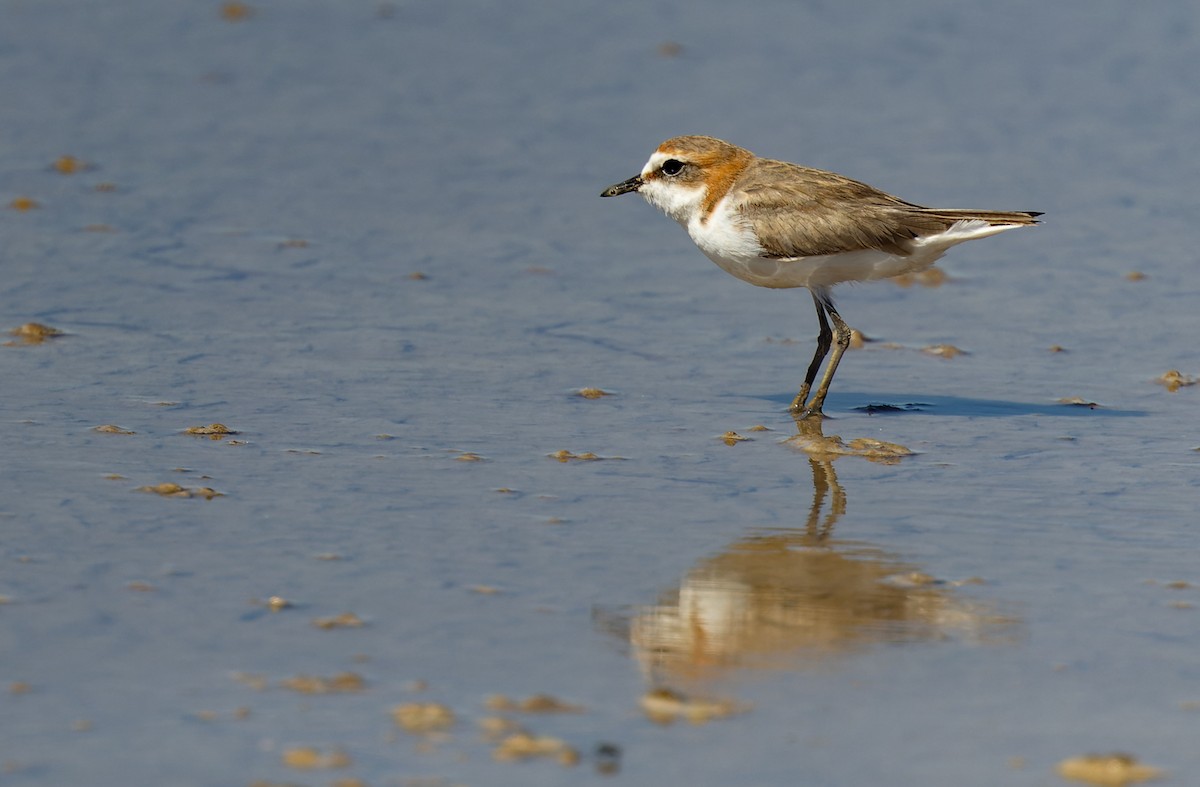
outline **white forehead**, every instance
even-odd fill
[[[641,175],[645,176],[654,171],[658,170],[664,162],[676,156],[656,150],[650,157],[642,170]]]

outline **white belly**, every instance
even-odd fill
[[[750,228],[722,219],[727,215],[718,208],[709,222],[703,223],[694,218],[686,225],[689,234],[702,252],[725,271],[738,278],[757,286],[776,288],[806,287],[812,289],[827,288],[842,282],[875,280],[926,270],[951,247],[965,241],[988,236],[1012,228],[1017,225],[991,225],[982,221],[959,221],[944,232],[916,239],[911,253],[903,256],[872,249],[809,257],[771,258],[762,256],[765,252]]]

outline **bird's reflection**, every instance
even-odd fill
[[[833,538],[834,527],[847,511],[847,495],[833,467],[834,457],[810,453],[808,459],[812,475],[812,500],[803,527],[754,531],[700,562],[655,603],[636,607],[620,616],[605,615],[609,629],[621,631],[651,686],[703,693],[712,683],[740,670],[794,668],[825,664],[877,644],[956,639],[976,641],[1011,639],[1016,621],[961,596],[960,583],[938,581],[898,557],[868,543]],[[822,440],[820,419],[806,419],[800,427],[806,440]]]

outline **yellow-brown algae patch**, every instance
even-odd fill
[[[838,435],[826,436],[819,433],[802,432],[787,439],[787,443],[814,457],[835,456],[859,456],[869,460],[890,463],[899,461],[901,458],[914,455],[913,451],[899,444],[882,441],[871,438],[856,438],[847,445]]]
[[[137,434],[134,431],[125,429],[119,426],[112,424],[106,424],[93,427],[93,431],[109,434],[132,435]]]
[[[584,707],[562,701],[548,694],[535,694],[523,700],[515,701],[504,695],[490,695],[485,701],[485,707],[494,711],[532,713],[584,713]]]
[[[759,424],[751,427],[748,431],[755,432],[760,432],[773,431],[764,425]]]
[[[220,14],[221,18],[228,22],[239,22],[247,20],[255,14],[255,10],[250,6],[242,2],[231,1],[223,3],[220,8]]]
[[[302,239],[287,239],[278,243],[277,248],[281,249],[286,248],[308,248],[310,245],[309,241]]]
[[[411,280],[418,281],[426,280],[429,278],[427,274],[419,271],[414,271],[409,273],[407,278]]]
[[[1062,346],[1055,344],[1056,345],[1051,345],[1048,349],[1049,352],[1054,353],[1064,353],[1068,351]]]
[[[201,721],[211,722],[216,721],[219,717],[217,712],[209,710],[202,710],[194,713],[195,718]]]
[[[62,174],[70,175],[92,168],[91,165],[74,156],[68,155],[62,155],[52,163],[52,168]]]
[[[120,474],[115,473],[105,474],[104,478],[107,480],[127,480],[127,477]]]
[[[151,584],[143,581],[133,581],[126,586],[128,590],[139,592],[153,592],[157,590],[157,588]]]
[[[1172,369],[1166,372],[1154,381],[1160,384],[1167,388],[1169,392],[1174,392],[1183,387],[1194,385],[1197,383],[1196,378],[1189,375],[1185,375],[1177,370]]]
[[[39,208],[42,206],[32,198],[24,196],[20,196],[13,199],[8,205],[9,208],[20,212],[24,212]]]
[[[591,452],[584,452],[577,455],[564,449],[549,455],[552,458],[564,463],[571,461],[598,461],[606,458]]]
[[[455,457],[455,461],[466,462],[478,462],[485,461],[483,457],[473,452],[462,452],[459,456]]]
[[[1122,753],[1110,753],[1108,754],[1089,754],[1065,759],[1058,764],[1056,770],[1064,778],[1107,787],[1122,787],[1129,784],[1161,778],[1164,774],[1161,769],[1142,764],[1133,755]]]
[[[137,492],[149,492],[160,495],[165,498],[203,498],[208,501],[214,498],[223,498],[224,494],[211,487],[199,486],[193,489],[178,485],[178,483],[161,483],[156,486],[141,486],[137,487]]]
[[[342,672],[327,678],[318,676],[300,675],[282,680],[280,687],[303,694],[318,694],[353,693],[363,691],[366,687],[366,680],[360,675],[353,672]]]
[[[78,719],[72,722],[71,727],[72,730],[78,732],[87,732],[92,730],[93,724],[91,720],[87,719]]]
[[[94,191],[102,193],[109,193],[116,192],[117,188],[116,184],[109,182],[99,182],[94,187]]]
[[[230,429],[222,423],[214,423],[209,425],[190,427],[184,430],[184,434],[199,436],[207,436],[215,440],[221,440],[226,436],[239,434],[239,432]]]
[[[1131,271],[1125,274],[1125,278],[1129,281],[1136,282],[1145,280],[1148,276],[1144,272],[1138,271]]]
[[[1075,397],[1065,397],[1057,400],[1057,403],[1071,406],[1086,407],[1090,409],[1096,409],[1101,406],[1097,403],[1077,396]]]
[[[661,688],[648,691],[641,697],[640,704],[647,717],[656,723],[668,724],[680,719],[685,719],[694,724],[703,724],[711,720],[729,717],[747,711],[749,706],[740,706],[730,701],[689,698],[670,689]]]
[[[407,732],[414,734],[421,734],[444,731],[452,727],[456,721],[455,715],[449,707],[439,703],[431,702],[427,703],[405,703],[392,708],[392,716],[396,725]]]
[[[719,437],[728,446],[732,446],[743,441],[748,441],[751,439],[740,435],[733,431],[728,431]]]
[[[1165,584],[1165,588],[1178,590],[1189,589],[1193,587],[1191,583],[1185,580],[1174,580]]]
[[[475,593],[483,595],[496,595],[502,592],[499,588],[493,586],[483,585],[475,585],[468,588],[469,591]]]
[[[932,345],[922,348],[922,352],[931,355],[948,359],[967,354],[966,351],[949,344],[939,344],[937,345]]]
[[[154,486],[144,486],[137,488],[137,491],[157,494],[166,497],[178,497],[189,498],[192,496],[189,490],[175,483],[162,483]]]
[[[17,337],[17,341],[5,342],[6,346],[15,346],[21,344],[40,344],[48,340],[64,335],[63,331],[40,323],[30,322],[9,331],[10,335]]]
[[[590,399],[598,399],[606,396],[610,396],[614,394],[598,388],[590,387],[584,387],[577,392],[577,395],[583,398]]]
[[[18,695],[27,694],[32,691],[32,686],[28,683],[24,681],[15,681],[9,684],[8,690],[11,695]]]
[[[325,769],[333,769],[351,767],[352,759],[344,752],[336,749],[326,754],[313,747],[294,747],[283,750],[281,759],[284,766],[302,770]]]
[[[565,766],[575,766],[580,759],[577,751],[563,740],[550,736],[539,736],[524,732],[516,732],[502,739],[493,751],[493,758],[500,762],[509,762],[542,757],[552,758]]]
[[[329,630],[339,628],[356,628],[365,626],[365,622],[352,612],[345,612],[333,617],[323,618],[317,618],[312,621],[312,626],[325,630]]]
[[[657,50],[658,55],[665,58],[674,58],[679,56],[683,51],[683,47],[680,43],[673,41],[664,41],[658,45]]]
[[[370,787],[363,779],[352,777],[351,778],[337,779],[332,782],[331,783],[330,787]]]

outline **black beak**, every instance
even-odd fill
[[[639,175],[609,187],[601,193],[600,197],[612,197],[631,192],[637,192],[643,184],[642,177]]]

